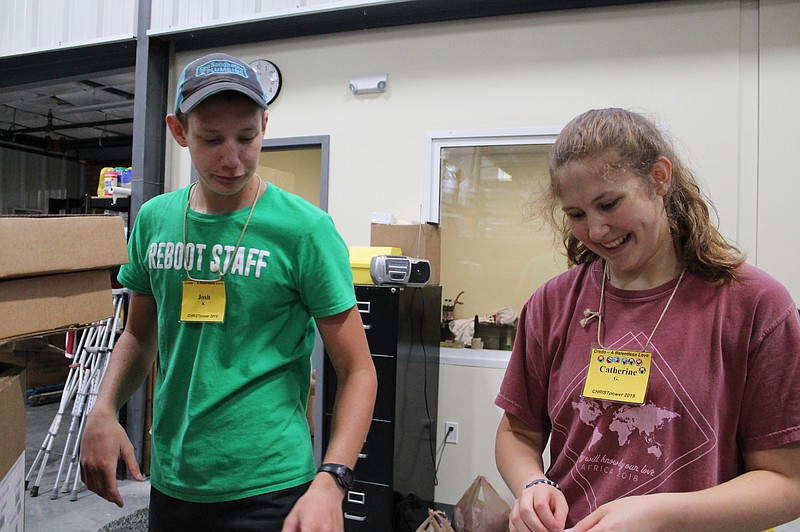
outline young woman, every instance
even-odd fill
[[[768,274],[752,266],[718,232],[693,174],[683,165],[659,129],[643,116],[620,109],[590,110],[571,121],[556,140],[550,160],[551,183],[545,199],[553,223],[562,236],[571,269],[542,285],[522,309],[515,346],[496,404],[505,411],[497,432],[496,457],[498,468],[517,499],[508,522],[511,532],[573,529],[577,531],[720,530],[761,530],[800,517],[800,330],[800,316],[788,291]],[[545,474],[542,453],[549,438],[551,464]]]

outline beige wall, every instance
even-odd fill
[[[790,288],[796,301],[800,301],[800,280],[794,265],[800,263],[800,246],[792,230],[800,187],[794,156],[798,148],[800,65],[800,3],[787,0],[675,2],[495,18],[345,33],[244,46],[227,50],[246,59],[266,58],[278,63],[286,82],[271,110],[267,137],[326,135],[331,137],[329,210],[348,245],[368,245],[371,212],[390,212],[400,219],[417,219],[423,198],[425,133],[432,131],[561,126],[578,113],[593,107],[620,106],[649,113],[674,134],[681,151],[703,180],[718,209],[723,232]],[[453,504],[476,474],[496,475],[491,450],[497,414],[486,400],[497,392],[499,369],[444,368],[440,390],[439,421],[471,419],[461,429],[462,447],[449,446],[443,459],[437,501]],[[390,88],[385,94],[354,97],[347,89],[351,76],[388,71]],[[188,155],[171,148],[168,157],[168,190],[188,182]],[[200,53],[177,54],[175,79],[184,65]],[[472,389],[454,383],[473,382]]]

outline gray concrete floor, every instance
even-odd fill
[[[57,489],[58,498],[52,499],[53,488],[62,458],[70,424],[69,411],[67,416],[62,419],[39,484],[39,494],[35,497],[31,497],[32,488],[35,484],[42,460],[40,460],[30,477],[24,500],[25,514],[25,532],[95,532],[106,524],[148,506],[150,485],[148,481],[140,482],[132,480],[120,481],[119,488],[124,500],[124,507],[120,508],[89,491],[81,484],[75,501],[71,501],[71,492],[63,493]],[[58,402],[45,406],[26,406],[26,478],[49,430],[59,407]],[[63,483],[69,462],[67,458],[62,471],[60,485]],[[71,490],[74,474],[71,474],[69,486]]]

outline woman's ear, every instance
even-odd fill
[[[175,114],[168,114],[166,117],[166,123],[168,128],[176,142],[182,147],[187,147],[188,145],[186,138],[186,130],[181,122]]]
[[[665,196],[670,188],[672,180],[672,164],[666,157],[660,156],[655,163],[651,172],[651,176],[653,177],[656,193],[660,196]]]

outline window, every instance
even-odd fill
[[[529,207],[533,192],[549,180],[547,165],[548,153],[557,131],[539,131],[465,135],[429,136],[431,179],[426,209],[429,219],[440,223],[443,298],[454,300],[463,291],[455,310],[455,319],[466,319],[491,313],[504,307],[510,307],[516,315],[535,289],[549,278],[566,269],[566,258],[555,248],[552,230],[537,218],[532,218]]]

